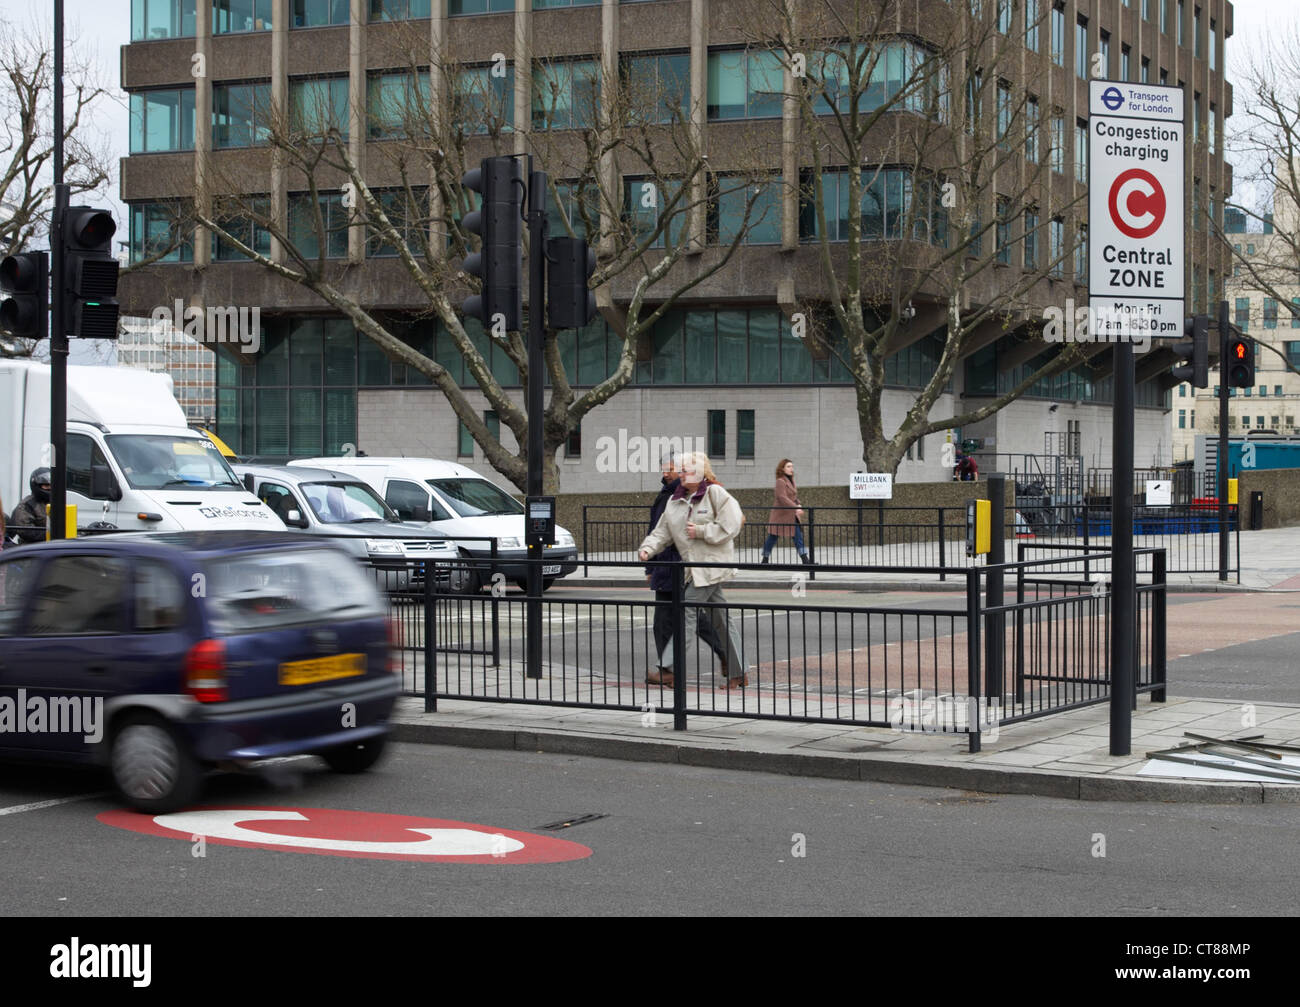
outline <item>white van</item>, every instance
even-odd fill
[[[118,367],[69,366],[67,370],[67,503],[77,505],[77,528],[104,521],[122,530],[172,531],[249,529],[284,532],[284,524],[274,512],[245,488],[209,438],[187,426],[185,416],[172,393],[171,376]],[[5,508],[11,512],[28,492],[30,472],[51,465],[50,424],[50,367],[25,360],[0,360],[0,490]]]
[[[486,558],[491,546],[484,538],[496,538],[501,569],[507,578],[521,584],[526,577],[526,557],[524,507],[513,495],[472,470],[452,462],[418,458],[344,457],[297,459],[289,465],[332,469],[353,475],[375,488],[404,521],[420,521],[456,540],[464,555]],[[557,525],[555,544],[547,547],[543,578],[547,588],[556,579],[577,570],[577,552],[572,533]]]

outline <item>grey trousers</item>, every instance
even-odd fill
[[[743,640],[738,615],[722,609],[703,609],[692,607],[699,603],[726,604],[722,583],[701,587],[690,583],[684,588],[685,616],[685,651],[688,667],[691,662],[691,655],[696,649],[697,623],[701,615],[711,621],[716,637],[720,640],[726,640],[728,677],[733,678],[746,674],[748,670],[743,654]],[[673,672],[673,641],[669,637],[660,656],[660,666]]]

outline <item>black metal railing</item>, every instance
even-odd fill
[[[648,718],[670,714],[679,728],[693,715],[728,716],[966,734],[977,749],[981,737],[1001,725],[1108,700],[1110,687],[1109,549],[1032,543],[1023,547],[1049,554],[994,566],[870,568],[862,572],[937,578],[941,572],[961,578],[965,587],[915,605],[860,605],[847,593],[827,602],[793,588],[787,601],[731,583],[726,603],[695,603],[686,598],[682,565],[672,564],[677,584],[671,600],[659,601],[630,579],[626,596],[588,592],[578,583],[535,600],[514,591],[465,596],[425,592],[422,630],[400,635],[404,690],[435,711],[440,698],[627,711]],[[1164,699],[1165,554],[1161,549],[1141,549],[1148,571],[1139,575],[1136,689]],[[541,605],[542,651],[540,667],[528,666],[525,615],[528,604]],[[741,686],[724,642],[728,625],[734,622],[747,681]],[[724,640],[714,642],[686,630],[686,620],[702,617],[716,626]],[[664,665],[680,670],[670,685],[647,682],[647,673]],[[656,615],[666,620],[672,647],[659,654],[654,627]],[[774,570],[794,574],[800,567],[783,563]],[[861,568],[829,567],[832,572],[852,572]],[[594,566],[634,567],[628,562]],[[1006,584],[1000,595],[990,583]]]

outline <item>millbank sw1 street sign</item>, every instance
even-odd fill
[[[1089,81],[1090,104],[1089,137],[1089,290],[1091,339],[1098,342],[1131,341],[1176,337],[1182,332],[1184,316],[1184,99],[1183,88],[1100,80]]]

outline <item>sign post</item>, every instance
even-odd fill
[[[1100,80],[1089,81],[1089,324],[1091,340],[1113,343],[1114,369],[1112,520],[1110,754],[1128,755],[1131,747],[1131,713],[1136,694],[1136,582],[1133,549],[1133,488],[1135,367],[1134,343],[1149,349],[1151,338],[1174,338],[1182,333],[1184,314],[1184,97],[1182,88]]]

